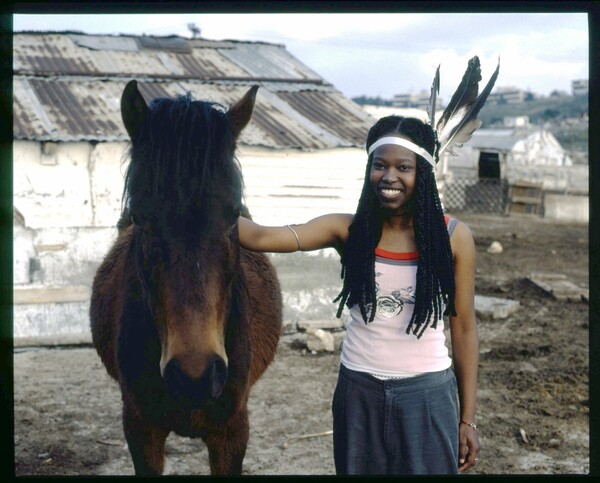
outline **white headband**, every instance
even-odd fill
[[[369,157],[375,149],[380,146],[386,144],[393,144],[402,146],[419,155],[426,159],[433,167],[435,167],[435,163],[432,155],[423,148],[403,138],[392,136],[394,137],[385,137],[381,138],[371,145],[368,151]]]

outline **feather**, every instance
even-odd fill
[[[427,111],[429,118],[431,126],[435,128],[435,113],[437,102],[437,95],[439,94],[440,78],[440,67],[438,64],[433,82],[431,88],[431,92],[429,101],[429,105]]]
[[[440,144],[440,148],[437,154],[440,156],[447,150],[452,153],[452,146],[456,145],[460,146],[471,139],[473,132],[481,126],[482,122],[477,117],[495,83],[499,73],[499,64],[482,92],[478,96],[478,83],[482,79],[479,60],[476,55],[469,61],[467,69],[462,80],[448,105],[439,120],[436,127]]]

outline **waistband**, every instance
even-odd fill
[[[360,372],[349,369],[340,363],[340,373],[357,383],[375,390],[383,390],[393,388],[397,390],[405,390],[409,391],[417,389],[425,389],[434,387],[445,383],[455,377],[452,369],[448,368],[444,370],[420,374],[413,377],[398,379],[381,380],[365,372]]]

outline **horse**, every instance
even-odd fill
[[[248,400],[250,390],[275,357],[282,325],[282,298],[276,271],[265,254],[249,252],[239,246],[237,223],[239,215],[251,217],[242,201],[243,179],[235,151],[239,134],[250,120],[258,86],[253,86],[228,109],[214,102],[194,100],[190,93],[174,98],[159,97],[147,104],[134,79],[128,82],[121,96],[121,117],[131,140],[123,194],[124,206],[115,241],[94,276],[90,306],[91,340],[108,374],[118,382],[122,396],[122,424],[136,475],[163,475],[165,460],[165,442],[170,433],[203,440],[208,450],[211,475],[240,475],[249,437]]]

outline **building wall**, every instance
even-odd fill
[[[550,166],[559,167],[572,166],[572,161],[570,157],[550,132],[543,130],[531,133],[528,137],[518,140],[512,148],[509,154],[509,160],[512,164],[516,164],[524,166]]]
[[[567,223],[589,223],[589,196],[574,196],[558,194],[546,194],[544,197],[544,218]]]
[[[573,80],[571,83],[572,89],[572,93],[574,96],[583,95],[587,95],[589,92],[589,80],[587,79],[580,79],[578,80]]]
[[[545,191],[558,191],[582,194],[588,193],[589,186],[589,170],[588,165],[573,164],[569,156],[550,133],[543,131],[534,133],[527,138],[516,142],[511,150],[501,149],[490,149],[499,153],[501,168],[501,177],[507,179],[511,184],[518,180],[541,183]],[[451,183],[453,179],[478,178],[478,162],[481,149],[467,145],[455,148],[456,156],[447,157],[449,177],[446,182]]]
[[[28,141],[15,141],[13,145],[14,205],[20,215],[14,220],[14,338],[47,337],[89,337],[89,321],[88,314],[92,280],[99,265],[116,237],[116,223],[119,217],[125,170],[124,159],[127,143],[43,143]],[[332,212],[355,212],[362,185],[366,156],[363,149],[345,148],[311,152],[285,151],[241,147],[237,152],[245,180],[246,202],[256,222],[267,225],[279,225],[304,222],[313,217]]]
[[[301,223],[320,215],[336,212],[355,212],[362,187],[367,155],[362,149],[348,148],[315,151],[311,153],[295,151],[274,151],[252,148],[241,148],[237,154],[242,166],[245,184],[246,203],[255,221],[267,225],[282,225],[292,223]]]

